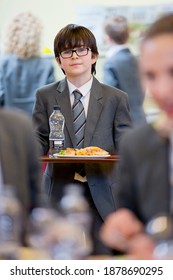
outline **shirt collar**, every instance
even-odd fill
[[[128,45],[127,44],[124,44],[120,45],[115,45],[111,46],[106,55],[106,57],[112,57],[110,56],[114,55],[120,51],[124,49],[127,49],[128,47]]]
[[[81,93],[83,96],[87,96],[86,95],[91,89],[92,84],[93,80],[93,75],[90,80],[82,86],[78,88],[77,89],[75,85],[73,85],[67,78],[68,88],[69,86],[69,91],[70,95],[72,94],[74,90],[78,89]]]

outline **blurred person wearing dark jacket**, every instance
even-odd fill
[[[145,115],[142,106],[144,95],[140,81],[138,65],[138,61],[136,57],[132,53],[129,48],[127,44],[129,37],[129,30],[128,23],[125,17],[121,16],[115,16],[115,17],[107,19],[104,24],[104,29],[107,42],[108,40],[109,47],[104,64],[103,69],[103,79],[104,83],[117,88],[127,93],[129,98],[130,109],[130,113],[132,120],[134,124],[139,124],[145,121]]]

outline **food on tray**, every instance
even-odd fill
[[[61,152],[57,154],[59,155],[72,156],[106,156],[110,154],[106,151],[96,146],[88,146],[90,147],[86,147],[81,149],[69,148],[64,149],[66,150],[59,151]]]
[[[96,146],[92,146],[88,147],[82,149],[76,150],[76,155],[88,155],[88,156],[92,155],[92,156],[96,155],[103,156],[101,155],[106,155],[110,154],[106,151]]]
[[[73,148],[66,148],[66,150],[59,151],[61,152],[58,154],[64,155],[68,155],[75,156],[75,149]]]

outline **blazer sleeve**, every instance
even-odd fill
[[[132,123],[130,115],[130,110],[129,106],[128,97],[126,93],[122,92],[122,93],[119,99],[115,116],[114,127],[114,139],[117,150],[116,152],[118,152],[121,139],[125,132],[126,132],[132,127]]]
[[[42,92],[38,89],[36,93],[36,100],[34,105],[33,112],[32,117],[33,115],[34,132],[36,136],[36,138],[39,144],[40,153],[43,155],[45,155],[48,153],[49,149],[49,119],[48,114],[46,110],[47,107],[44,104],[44,102],[42,96]]]

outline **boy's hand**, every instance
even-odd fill
[[[132,238],[137,234],[143,231],[143,225],[130,210],[123,208],[122,208],[113,213],[108,216],[106,220],[101,229],[100,234],[102,241],[108,246],[114,249],[117,249],[123,251],[127,251],[129,246],[129,242],[131,238]]]

